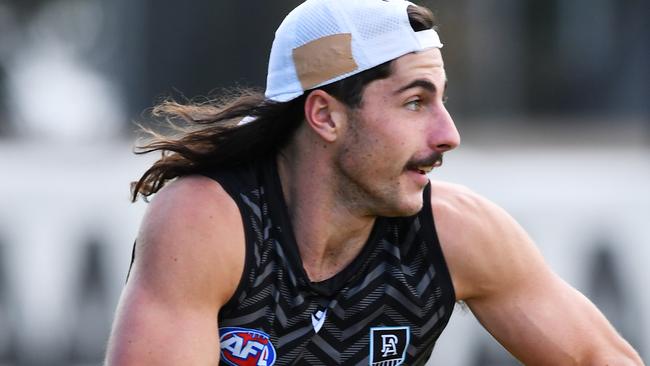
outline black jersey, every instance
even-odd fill
[[[304,271],[283,196],[274,158],[249,165],[205,174],[220,183],[237,204],[242,215],[246,244],[244,272],[236,292],[218,315],[222,365],[420,365],[426,362],[437,339],[448,321],[455,303],[454,291],[435,231],[430,202],[430,184],[424,191],[424,208],[416,216],[397,218],[378,217],[363,250],[347,267],[330,279],[312,283]]]

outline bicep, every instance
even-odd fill
[[[107,354],[107,365],[198,365],[217,364],[219,359],[218,312],[234,293],[243,270],[245,253],[243,227],[237,206],[221,188],[205,178],[188,178],[159,192],[145,215],[137,242],[132,270],[121,297],[116,314]]]
[[[491,295],[467,300],[468,305],[481,323],[503,346],[524,363],[533,365],[582,364],[596,350],[609,349],[623,351],[627,346],[596,307],[583,295],[549,271],[538,274],[538,277]]]
[[[487,330],[518,359],[529,365],[596,365],[603,364],[632,365],[637,364],[638,356],[625,340],[620,337],[604,316],[585,296],[568,284],[553,272],[524,230],[508,215],[496,213],[502,219],[494,225],[503,227],[487,246],[491,252],[484,255],[483,266],[482,273],[473,273],[488,279],[474,296],[466,299],[467,304]]]
[[[123,292],[117,312],[107,355],[107,365],[176,365],[180,364],[197,365],[218,364],[219,346],[216,309],[175,301],[155,292],[154,288],[135,276],[127,284]]]
[[[457,295],[457,300],[464,300],[484,327],[513,354],[527,364],[537,365],[578,364],[609,364],[637,364],[624,362],[639,359],[633,349],[620,337],[601,313],[588,299],[553,273],[528,235],[514,219],[498,206],[466,190],[440,186],[437,194],[443,198],[433,199],[434,217],[437,213],[438,232]]]

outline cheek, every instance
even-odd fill
[[[343,153],[341,157],[349,164],[353,164],[355,169],[369,173],[367,174],[395,175],[401,173],[402,169],[411,156],[407,149],[410,143],[408,132],[397,125],[392,121],[397,119],[385,114],[372,114],[355,118],[353,128],[349,130],[343,145]],[[379,112],[383,108],[375,108]]]
[[[361,175],[367,175],[371,177],[380,177],[395,176],[401,174],[405,163],[409,158],[404,152],[404,143],[390,138],[382,138],[378,136],[369,136],[359,139],[345,148],[345,153],[342,157],[346,165]]]

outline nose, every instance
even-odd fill
[[[429,134],[429,144],[432,149],[438,152],[443,153],[451,150],[460,145],[460,135],[451,116],[446,108],[442,104],[433,118],[434,120],[431,126],[431,131]]]

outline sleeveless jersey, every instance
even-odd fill
[[[274,157],[237,168],[211,172],[205,175],[219,182],[237,204],[243,220],[246,244],[244,272],[235,293],[218,315],[222,365],[370,365],[381,366],[404,365],[423,365],[429,357],[436,341],[449,319],[455,303],[455,295],[435,230],[430,203],[430,184],[424,190],[424,208],[415,216],[396,218],[378,217],[363,250],[348,266],[331,278],[320,282],[311,282],[303,268],[284,199]]]

